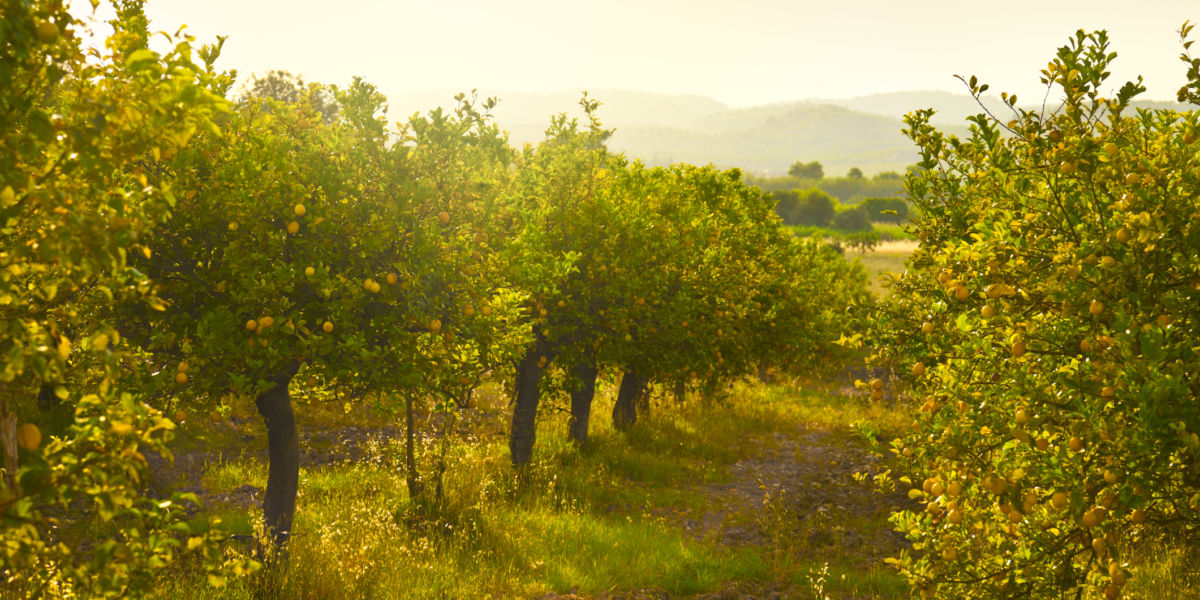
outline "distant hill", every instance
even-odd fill
[[[735,108],[704,96],[660,94],[618,90],[594,90],[588,96],[603,103],[598,115],[604,126],[616,130],[609,147],[655,166],[683,162],[741,168],[756,175],[781,175],[797,160],[822,162],[828,175],[841,175],[856,166],[869,175],[883,171],[902,171],[916,160],[916,149],[901,132],[903,115],[919,108],[935,108],[934,122],[951,133],[966,134],[965,118],[983,111],[969,95],[932,91],[897,92],[844,99],[817,99]],[[493,113],[514,144],[539,142],[553,114],[583,115],[578,106],[581,90],[549,93],[508,93],[483,90],[478,97],[497,96],[501,101]],[[438,106],[453,107],[456,90],[446,89],[391,97],[389,104],[393,120]],[[1010,112],[997,97],[985,97],[984,103],[997,117],[1006,117]],[[1186,110],[1191,107],[1171,102],[1143,101],[1138,106]],[[1021,105],[1033,105],[1032,99],[1022,99]]]
[[[998,96],[987,95],[982,98],[982,105],[969,95],[938,91],[910,91],[904,92],[885,93],[846,99],[822,99],[806,101],[811,103],[841,106],[859,112],[886,116],[902,119],[905,114],[921,108],[935,108],[935,113],[932,122],[936,124],[961,125],[967,117],[984,112],[985,108],[997,117],[1007,119],[1013,113]],[[1138,100],[1132,103],[1136,108],[1169,109],[1180,111],[1191,110],[1192,106],[1172,101]],[[1018,106],[1029,108],[1041,107],[1044,98],[1018,98]],[[1058,106],[1052,98],[1046,101],[1046,111],[1052,111]]]
[[[878,94],[846,99],[812,100],[812,102],[840,106],[859,112],[885,116],[901,120],[905,114],[919,109],[932,108],[936,111],[933,120],[936,124],[962,124],[966,117],[981,113],[983,109],[975,99],[968,95],[937,91],[910,91]],[[999,117],[1007,107],[998,97],[985,96],[984,105]]]
[[[797,159],[821,161],[829,175],[841,175],[856,165],[868,173],[889,170],[902,171],[917,158],[914,146],[901,134],[898,120],[856,112],[840,107],[825,105],[798,105],[767,111],[741,109],[717,114],[689,129],[637,126],[618,129],[610,146],[654,164],[681,162],[735,166],[756,174],[782,174]]]

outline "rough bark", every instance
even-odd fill
[[[43,383],[40,387],[36,402],[40,412],[44,414],[52,411],[61,405],[61,401],[55,393],[56,385],[51,383]]]
[[[673,391],[674,399],[677,404],[682,404],[685,402],[686,398],[687,385],[685,380],[681,379],[675,382]]]
[[[573,372],[579,386],[571,393],[571,415],[569,423],[569,439],[580,446],[586,446],[588,439],[588,432],[591,406],[593,401],[598,370],[593,357],[588,356],[581,359],[574,367]]]
[[[297,369],[291,368],[271,379],[274,386],[256,398],[256,406],[266,425],[268,437],[268,479],[263,504],[263,513],[270,550],[267,555],[286,559],[285,545],[289,537],[293,522],[298,484],[299,454],[297,429],[288,391],[288,386]]]
[[[20,497],[21,491],[16,476],[18,468],[17,419],[16,413],[7,413],[4,406],[0,406],[0,454],[3,454],[3,488],[8,490],[12,497]],[[0,510],[7,509],[7,503],[0,505]]]
[[[528,350],[517,366],[515,398],[509,446],[513,466],[519,468],[529,464],[535,439],[537,407],[540,400],[539,387],[542,371],[538,363],[544,355],[549,360],[549,344],[536,332],[537,340]]]
[[[643,380],[636,392],[635,401],[636,412],[638,416],[645,418],[649,416],[651,405],[651,392],[648,380]]]
[[[647,380],[632,370],[627,370],[622,377],[617,399],[614,405],[612,416],[614,428],[620,431],[625,431],[631,428],[637,421],[637,403],[640,396],[645,393]]]
[[[764,384],[769,384],[774,383],[774,378],[771,374],[769,369],[764,365],[759,365],[757,368],[757,376],[760,382]]]
[[[415,457],[415,442],[414,401],[411,397],[406,399],[406,442],[405,451],[406,483],[410,499],[418,498],[424,489],[417,468]]]

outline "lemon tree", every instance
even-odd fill
[[[1194,111],[1134,109],[1130,103],[1143,89],[1140,81],[1123,85],[1111,99],[1102,95],[1112,54],[1105,32],[1080,32],[1052,60],[1041,76],[1062,101],[1053,111],[1017,109],[1017,98],[1004,94],[1012,118],[972,117],[969,138],[946,135],[929,125],[930,110],[908,115],[906,131],[921,151],[920,169],[908,174],[907,189],[920,214],[913,227],[921,243],[879,314],[882,359],[902,373],[903,391],[920,405],[912,432],[893,444],[904,468],[911,474],[914,508],[894,515],[894,524],[914,542],[895,562],[923,597],[1119,597],[1128,578],[1130,544],[1148,530],[1193,537],[1200,522],[1199,438],[1197,325],[1200,321],[1200,194],[1196,174],[1200,121]],[[972,78],[967,82],[976,96],[988,89]],[[1195,68],[1187,86],[1196,89]]]
[[[788,237],[770,244],[763,278],[750,301],[753,308],[745,332],[751,343],[748,349],[759,367],[794,374],[809,374],[860,358],[859,353],[836,342],[859,331],[873,306],[867,286],[867,273],[860,263],[848,261],[830,245],[808,238]]]
[[[585,444],[596,379],[602,369],[620,373],[623,380],[612,418],[619,429],[636,422],[637,406],[651,380],[677,386],[703,380],[711,387],[769,365],[794,365],[836,347],[832,342],[849,329],[848,321],[827,318],[862,299],[866,289],[861,271],[819,244],[795,241],[775,216],[768,198],[744,182],[739,171],[684,165],[655,169],[607,153],[602,146],[606,134],[595,118],[596,105],[585,98],[584,108],[591,121],[586,130],[562,117],[555,121],[545,143],[525,155],[512,210],[516,216],[509,268],[513,282],[528,293],[527,323],[535,335],[518,370],[512,445],[516,465],[528,461],[538,397],[551,388],[571,392],[570,438]]]
[[[440,396],[439,408],[449,410],[512,347],[504,324],[516,299],[495,286],[490,260],[479,251],[488,235],[480,213],[503,183],[510,152],[493,126],[467,104],[452,115],[433,114],[389,131],[384,97],[360,79],[343,89],[333,88],[341,113],[328,124],[308,101],[289,104],[263,98],[244,101],[216,130],[174,155],[157,174],[186,191],[169,219],[147,234],[144,243],[156,250],[137,264],[154,282],[166,310],[127,310],[129,330],[151,332],[138,340],[148,355],[140,384],[185,407],[210,411],[232,395],[252,397],[267,426],[270,464],[263,516],[274,547],[281,548],[290,534],[298,483],[299,449],[290,389],[295,381],[337,389],[342,403],[371,401],[385,408],[402,401],[410,406],[414,400]]]
[[[496,100],[477,101],[473,95],[459,94],[454,111],[438,109],[410,118],[400,132],[416,200],[414,204],[426,215],[418,220],[429,227],[422,250],[404,266],[412,284],[400,283],[406,293],[393,308],[397,314],[421,310],[410,330],[416,334],[410,343],[391,344],[397,362],[392,372],[404,374],[389,387],[404,399],[407,431],[407,467],[410,496],[419,497],[427,490],[414,456],[414,405],[420,404],[440,415],[440,448],[432,467],[433,501],[441,500],[441,479],[459,411],[469,405],[473,390],[498,373],[504,373],[530,338],[529,331],[516,326],[527,296],[510,286],[504,276],[506,253],[500,252],[508,233],[503,199],[512,186],[518,158],[488,114]]]
[[[613,410],[614,425],[623,429],[637,419],[636,399],[649,380],[680,381],[701,378],[713,381],[737,377],[752,369],[755,353],[746,328],[757,309],[752,300],[762,283],[771,243],[785,242],[762,193],[742,183],[739,172],[681,165],[668,169],[653,170],[640,177],[657,183],[657,190],[640,183],[637,168],[625,179],[629,204],[651,202],[649,226],[643,229],[640,242],[624,252],[630,272],[637,274],[620,282],[625,291],[617,296],[629,299],[616,307],[620,317],[615,324],[624,335],[621,343],[609,345],[607,358],[627,373]]]
[[[617,258],[632,275],[619,281],[613,326],[622,334],[605,346],[605,361],[632,373],[633,380],[619,392],[613,420],[621,428],[637,419],[637,397],[648,380],[679,387],[700,384],[709,388],[774,366],[794,370],[831,355],[838,348],[833,342],[853,328],[853,322],[843,316],[866,299],[863,271],[820,243],[797,240],[781,224],[763,193],[745,184],[739,171],[684,165],[648,170],[633,164],[619,180],[631,207],[649,207],[635,243],[620,243]]]
[[[221,100],[206,88],[206,70],[194,62],[191,39],[172,37],[173,47],[162,55],[144,48],[145,26],[137,2],[126,5],[104,52],[84,49],[79,41],[88,31],[56,2],[5,2],[0,33],[0,109],[9,125],[0,134],[0,150],[7,159],[0,166],[0,233],[5,239],[0,259],[0,346],[5,359],[0,378],[0,436],[5,442],[4,476],[0,482],[0,574],[13,597],[41,597],[58,594],[97,597],[122,596],[144,587],[156,572],[184,554],[200,554],[214,570],[222,564],[211,535],[183,522],[183,509],[195,496],[152,499],[143,495],[147,474],[145,451],[165,455],[173,424],[143,402],[146,398],[116,386],[119,365],[129,350],[111,318],[112,306],[119,302],[159,305],[142,273],[131,267],[130,256],[145,253],[140,234],[167,214],[176,199],[171,187],[150,182],[145,165],[187,144],[222,111]],[[75,410],[72,422],[63,430],[43,431],[31,422],[17,427],[16,411],[32,411],[32,398],[46,387]],[[84,544],[79,531],[100,532],[94,543]],[[64,527],[57,517],[70,505],[71,527]]]
[[[607,178],[604,168],[609,156],[603,142],[608,135],[594,115],[598,104],[585,98],[581,101],[590,123],[581,129],[578,120],[559,115],[554,118],[544,140],[536,147],[526,146],[519,159],[517,175],[510,192],[504,196],[499,214],[507,230],[507,239],[501,247],[503,278],[522,294],[521,320],[514,325],[526,333],[528,340],[514,361],[516,367],[512,382],[514,401],[509,445],[513,465],[520,466],[529,463],[534,443],[537,411],[540,402],[543,373],[561,352],[586,337],[595,324],[587,319],[590,301],[572,283],[582,275],[581,263],[600,268],[587,258],[596,245],[590,241],[611,218],[602,201]]]

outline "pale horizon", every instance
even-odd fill
[[[219,67],[238,70],[240,82],[273,69],[287,70],[309,80],[342,85],[360,75],[390,97],[440,90],[479,91],[481,96],[590,90],[616,90],[709,97],[734,108],[815,99],[844,99],[884,93],[918,91],[967,92],[954,75],[976,75],[996,92],[1016,92],[1023,102],[1039,101],[1046,91],[1037,74],[1077,29],[1106,29],[1117,57],[1104,93],[1112,94],[1126,81],[1143,74],[1147,91],[1141,99],[1172,100],[1185,79],[1177,30],[1186,19],[1200,20],[1200,4],[1175,0],[1131,5],[1114,1],[1037,3],[1023,0],[1002,5],[971,1],[896,2],[877,0],[832,5],[776,0],[611,1],[598,6],[572,2],[462,0],[449,9],[450,3],[351,1],[338,5],[301,0],[286,2],[215,0],[203,3],[174,0],[152,0],[145,6],[153,30],[174,31],[183,24],[200,44],[228,35]],[[91,12],[87,4],[76,1],[75,14]]]

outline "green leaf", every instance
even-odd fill
[[[971,327],[968,313],[964,312],[959,314],[956,320],[956,328],[961,331],[965,333],[971,331]]]
[[[156,63],[159,57],[154,51],[144,48],[131,53],[128,57],[126,61],[127,66],[132,70],[139,70],[144,67],[149,63]]]

